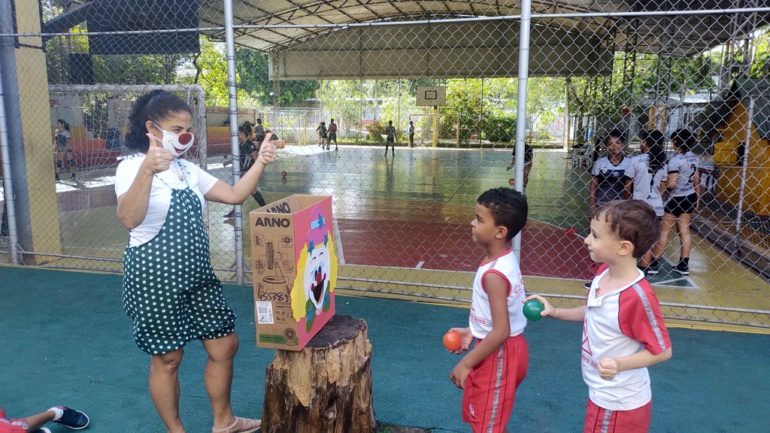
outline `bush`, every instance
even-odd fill
[[[369,140],[374,143],[384,143],[385,141],[384,134],[385,136],[385,125],[379,121],[375,121],[367,127],[368,131]]]
[[[368,137],[370,142],[382,144],[385,143],[385,138],[386,134],[385,129],[387,125],[380,121],[375,121],[370,125],[368,127]],[[396,142],[399,142],[401,139],[403,134],[397,127],[394,133]]]
[[[516,118],[512,117],[494,117],[494,118],[486,118],[482,126],[482,133],[484,138],[491,142],[514,142],[516,125]]]

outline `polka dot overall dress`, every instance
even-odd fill
[[[160,355],[180,349],[189,341],[220,338],[233,332],[235,315],[227,305],[223,297],[221,284],[212,269],[209,257],[209,240],[203,226],[202,212],[200,199],[189,187],[182,189],[172,189],[171,201],[165,223],[156,237],[147,243],[125,249],[124,258],[123,301],[127,314],[133,321],[133,333],[135,341],[139,348],[150,355]]]

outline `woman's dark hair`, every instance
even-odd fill
[[[66,131],[70,131],[70,126],[65,120],[61,119],[57,119],[57,123],[61,123],[64,128]]]
[[[619,139],[625,146],[626,140],[624,133],[618,129],[614,129],[610,131],[610,132],[605,138],[603,142],[607,146],[611,138],[615,138]]]
[[[696,143],[695,137],[692,132],[685,128],[681,128],[674,131],[671,136],[671,139],[677,152],[685,153],[693,148]]]
[[[142,152],[146,152],[149,147],[149,139],[146,135],[148,132],[145,125],[146,121],[150,120],[157,123],[166,118],[170,113],[183,112],[189,112],[192,116],[192,111],[188,104],[176,95],[163,90],[154,90],[139,97],[135,102],[129,116],[129,130],[126,136],[126,147],[130,149]]]
[[[249,138],[251,132],[250,131],[246,126],[247,125],[243,125],[238,128],[238,132],[241,134],[245,134],[244,135],[248,140],[248,136]]]
[[[649,167],[654,174],[661,168],[662,168],[666,161],[665,146],[665,137],[663,133],[657,130],[653,130],[645,134],[644,140],[649,149]]]
[[[250,123],[252,122],[246,121],[242,124],[241,128],[243,128],[244,132],[245,133],[247,137],[251,135],[253,131],[253,124]],[[240,132],[240,127],[239,130]]]

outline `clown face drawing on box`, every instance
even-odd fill
[[[323,312],[329,311],[331,303],[330,284],[332,277],[334,262],[334,249],[333,242],[330,236],[330,224],[319,208],[312,210],[309,230],[306,243],[299,258],[297,278],[292,293],[292,307],[295,318],[299,321],[304,317],[306,330],[310,332],[317,316]]]
[[[305,293],[308,300],[312,303],[316,310],[321,310],[328,302],[327,291],[329,282],[330,270],[330,253],[328,247],[328,233],[325,234],[322,242],[317,244],[312,241],[308,241],[308,257],[305,269]]]

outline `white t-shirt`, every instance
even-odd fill
[[[130,231],[129,245],[133,247],[141,245],[151,240],[158,235],[165,221],[170,206],[172,189],[184,189],[187,185],[200,199],[203,212],[205,212],[205,201],[204,196],[214,185],[218,179],[189,161],[182,159],[176,159],[169,169],[154,176],[151,189],[147,213],[141,224]],[[118,165],[115,178],[115,188],[116,196],[119,197],[128,191],[138,173],[145,156],[144,154],[139,153],[126,158]],[[183,174],[183,180],[179,179],[180,169]]]
[[[647,202],[655,211],[657,216],[663,216],[664,212],[664,206],[659,187],[667,179],[667,171],[665,165],[659,169],[654,173],[651,172],[649,165],[649,155],[645,153],[630,158],[631,162],[630,166],[626,169],[625,176],[633,181],[633,199],[641,200]]]
[[[624,191],[625,187],[624,180],[625,173],[631,162],[629,158],[621,155],[621,161],[616,165],[611,162],[608,156],[603,156],[595,162],[591,172],[592,176],[597,180],[598,186],[595,195],[595,200],[597,205],[615,200],[620,200],[624,199]]]
[[[598,362],[605,357],[611,358],[626,357],[645,349],[654,355],[662,353],[671,346],[670,340],[655,293],[641,271],[633,282],[625,287],[606,294],[600,297],[596,296],[599,281],[608,270],[605,264],[593,281],[587,297],[581,349],[581,362],[583,377],[589,388],[589,398],[599,407],[610,410],[632,410],[647,404],[652,398],[649,375],[647,368],[628,370],[620,372],[611,380],[602,379],[597,368]]]
[[[676,184],[671,195],[677,197],[688,196],[695,193],[694,182],[694,176],[697,171],[698,167],[700,161],[696,155],[690,151],[683,154],[677,153],[668,161],[668,173],[678,173]]]
[[[524,289],[523,280],[516,257],[511,250],[479,267],[474,279],[472,293],[472,302],[469,317],[469,326],[472,334],[475,338],[482,339],[492,330],[493,324],[490,303],[484,284],[484,276],[491,272],[500,275],[508,284],[507,304],[509,315],[510,336],[515,336],[521,334],[526,326],[527,322],[523,314],[523,307]]]

